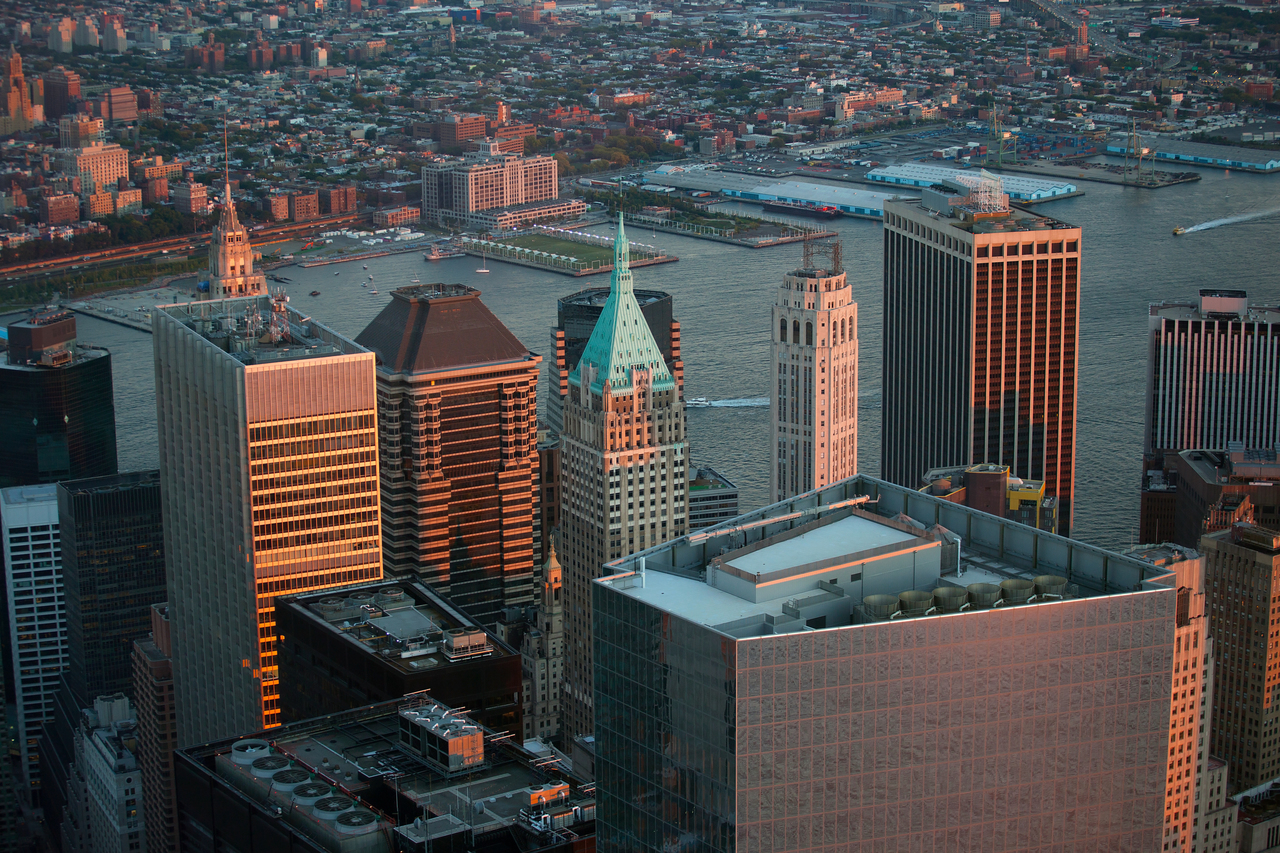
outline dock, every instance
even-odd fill
[[[151,334],[152,330],[150,321],[135,312],[109,312],[87,303],[80,302],[62,305],[63,307],[78,314],[118,325]]]
[[[1000,172],[1016,172],[1072,178],[1078,180],[1115,185],[1125,185],[1151,189],[1167,187],[1201,180],[1201,175],[1194,173],[1154,172],[1153,180],[1138,184],[1124,176],[1124,167],[1088,162],[1065,164],[1043,164],[1033,163],[1013,165],[1005,164],[991,171]],[[1083,194],[1083,190],[1075,192],[1054,198],[1063,198]]]
[[[513,264],[574,277],[582,277],[611,272],[614,268],[612,263],[587,269],[575,270],[556,266],[516,256],[504,256],[463,247],[462,251],[468,255],[498,262]],[[653,265],[675,262],[680,259],[675,256],[663,255],[653,258],[628,261],[631,269]]]
[[[362,261],[382,257],[419,251],[428,247],[438,239],[434,238],[429,240],[422,240],[401,244],[400,246],[363,252],[351,255],[324,257],[319,257],[301,262],[295,261],[296,265],[303,268],[308,268],[341,263]]]
[[[642,228],[749,248],[764,248],[798,242],[813,238],[824,238],[836,236],[836,232],[794,223],[784,223],[762,218],[761,223],[774,222],[795,233],[783,233],[776,236],[736,237],[723,233],[718,229],[659,219],[636,214],[625,214],[626,222]],[[736,202],[741,199],[728,199]],[[632,261],[632,266],[639,265]]]

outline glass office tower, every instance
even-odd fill
[[[738,527],[688,536],[614,562],[594,585],[597,827],[600,849],[720,851],[1149,851],[1161,849],[1178,590],[1171,571],[868,478],[855,477],[740,518]]]

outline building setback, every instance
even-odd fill
[[[565,607],[565,695],[562,728],[566,740],[593,732],[591,581],[599,576],[604,563],[683,534],[687,530],[688,465],[682,376],[672,374],[642,312],[633,289],[625,230],[620,216],[615,242],[611,291],[578,362],[569,374],[562,437],[560,532],[557,552],[564,569]]]
[[[837,242],[822,248],[806,242],[803,266],[784,276],[771,314],[772,364],[770,387],[771,442],[770,493],[773,502],[857,474],[858,356],[857,307],[841,261],[841,244]]]
[[[159,307],[153,314],[159,449],[179,743],[193,743],[277,724],[280,717],[274,610],[275,596],[382,578],[374,354],[287,306],[283,297],[251,297]]]
[[[480,300],[480,291],[463,285],[430,284],[395,289],[390,303],[355,340],[376,354],[379,409],[384,567],[389,574],[426,581],[483,624],[494,625],[505,607],[526,607],[533,602],[533,512],[538,473],[536,394],[541,357],[528,351]]]
[[[655,851],[681,847],[741,853],[781,849],[847,851],[1159,851],[1163,842],[1173,681],[1182,575],[1142,559],[1111,553],[861,475],[746,515],[717,531],[692,534],[609,563],[595,584],[597,833],[599,849]]]
[[[6,439],[0,447],[0,486],[22,485],[115,474],[117,470],[116,442],[111,357],[105,349],[77,345],[75,316],[70,312],[39,313],[25,320],[9,324],[7,360],[0,364],[0,428]]]
[[[921,201],[886,201],[884,228],[884,352],[882,473],[889,482],[916,488],[928,469],[990,463],[1008,466],[1012,477],[1045,481],[1046,494],[1059,500],[1059,531],[1069,532],[1074,479],[1081,229],[1009,207],[998,180],[984,174],[983,178],[923,189]]]

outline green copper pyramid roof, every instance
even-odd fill
[[[592,365],[596,371],[591,381],[590,392],[602,394],[606,382],[614,394],[633,391],[633,369],[646,369],[650,371],[652,388],[656,390],[674,389],[674,380],[634,296],[632,274],[629,268],[629,249],[622,218],[620,213],[614,248],[614,261],[611,282],[611,291],[579,361],[570,374],[569,383],[582,387],[581,371],[585,365]]]

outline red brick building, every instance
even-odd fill
[[[52,225],[71,223],[80,221],[80,202],[76,196],[70,194],[42,195],[38,207],[40,222]]]
[[[288,198],[289,218],[293,221],[304,221],[318,218],[320,214],[318,192],[299,192],[291,193]]]

